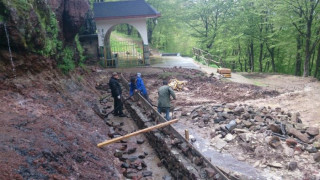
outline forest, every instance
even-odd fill
[[[225,65],[235,71],[250,72],[261,72],[289,74],[299,76],[313,76],[320,79],[320,29],[319,0],[167,0],[163,1],[155,0],[147,0],[147,2],[160,12],[162,16],[157,19],[149,19],[148,24],[149,41],[153,47],[157,48],[165,52],[179,52],[183,55],[192,56],[192,48],[197,47],[223,60]]]

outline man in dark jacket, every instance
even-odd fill
[[[119,81],[119,77],[117,73],[118,72],[114,72],[111,77],[109,82],[109,86],[111,90],[112,96],[114,99],[114,115],[117,116],[121,117],[125,117],[122,110],[123,110],[123,104],[121,100],[122,92],[122,90]]]
[[[175,94],[173,90],[169,85],[168,87],[168,83],[165,79],[163,82],[163,86],[161,86],[158,90],[158,96],[159,94],[158,101],[158,112],[160,113],[164,111],[166,112],[166,120],[170,120],[169,111],[170,113],[170,96],[174,97],[173,98],[173,99],[177,99],[176,98]]]

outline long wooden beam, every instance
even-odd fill
[[[156,126],[153,126],[137,131],[120,137],[114,138],[113,139],[104,141],[105,142],[100,143],[96,146],[101,147],[102,147],[106,145],[111,144],[116,142],[130,137],[135,136],[142,133],[146,132],[163,127],[177,122],[178,120],[179,119],[176,119],[169,121],[155,125]]]

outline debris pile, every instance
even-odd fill
[[[189,112],[181,112],[181,118],[189,119],[193,125],[197,125],[200,128],[210,128],[210,143],[212,147],[222,152],[227,152],[234,155],[238,160],[250,162],[256,167],[265,168],[269,167],[275,169],[286,171],[303,171],[305,176],[320,176],[319,171],[320,163],[320,142],[319,127],[309,127],[302,125],[299,113],[284,112],[281,108],[259,107],[250,106],[245,104],[235,105],[237,104],[218,104],[214,105],[200,106]]]
[[[187,81],[180,81],[176,79],[171,79],[168,85],[173,89],[177,91],[179,91],[183,90],[183,86],[187,84]]]

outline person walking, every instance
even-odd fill
[[[123,104],[121,100],[122,96],[122,90],[120,85],[119,80],[120,79],[117,72],[113,72],[112,75],[112,76],[109,81],[109,86],[111,90],[112,96],[114,99],[114,116],[125,117],[126,117],[123,112]]]
[[[137,89],[143,96],[148,102],[149,100],[149,99],[147,91],[142,78],[141,75],[141,73],[137,73],[136,87]]]
[[[170,101],[171,101],[170,97],[171,95],[173,99],[176,100],[176,98],[175,94],[173,90],[169,85],[168,87],[168,81],[164,80],[163,82],[163,86],[161,86],[158,90],[158,111],[161,115],[161,112],[165,112],[166,114],[166,120],[170,120],[169,111],[170,113]]]

